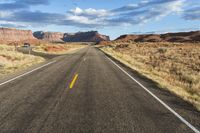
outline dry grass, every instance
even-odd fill
[[[39,52],[51,54],[64,54],[70,51],[71,51],[85,47],[87,45],[83,45],[79,43],[71,43],[65,44],[67,43],[63,44],[59,44],[59,43],[57,44],[43,44],[39,45],[34,48],[34,51]]]
[[[200,111],[200,44],[178,43],[125,43],[120,44],[113,44],[110,46],[106,46],[101,49],[117,59],[121,60],[124,63],[128,65],[139,72],[155,81],[160,84],[160,87],[167,89],[174,93],[185,100],[191,103]]]
[[[2,77],[10,73],[16,72],[16,71],[27,68],[28,67],[41,62],[45,60],[44,59],[40,57],[30,55],[26,55],[16,51],[15,50],[14,46],[2,45],[0,45],[0,77]]]

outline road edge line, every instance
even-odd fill
[[[116,66],[130,78],[134,81],[140,86],[153,97],[161,104],[173,114],[186,125],[196,133],[200,133],[200,131],[187,121],[180,115],[176,112],[170,107],[159,98],[149,90],[143,85],[133,77],[127,72],[117,64],[111,59],[110,58],[106,56],[106,58],[110,61]]]
[[[51,62],[50,62],[41,66],[27,72],[23,74],[17,76],[8,80],[1,83],[0,82],[0,86],[1,86],[5,84],[13,81],[24,76],[29,74],[35,71],[47,66],[56,62],[57,61],[53,61]]]

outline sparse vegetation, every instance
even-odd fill
[[[0,45],[0,77],[2,77],[10,73],[13,73],[20,70],[24,69],[33,65],[44,61],[45,59],[41,57],[37,56],[29,55],[18,52],[14,49],[16,49],[14,45]],[[41,43],[34,46],[34,51],[45,53],[54,54],[64,54],[67,52],[82,48],[86,46],[87,45],[81,45],[81,43],[77,43],[59,44],[50,44],[45,43],[43,44]]]
[[[43,58],[31,55],[26,55],[22,53],[15,51],[15,47],[13,46],[4,45],[0,45],[0,77],[2,77],[10,73],[12,73],[22,69],[24,69],[35,64],[45,61],[44,60]]]
[[[39,52],[53,54],[64,54],[70,51],[82,48],[86,46],[87,45],[83,45],[80,43],[73,43],[61,44],[57,43],[59,44],[41,44],[35,47],[34,50],[34,51]]]
[[[200,44],[198,43],[157,43],[131,43],[127,44],[119,43],[114,43],[109,46],[102,47],[102,50],[124,63],[144,75],[150,78],[160,84],[160,87],[167,89],[172,92],[181,97],[185,100],[191,103],[200,111]]]

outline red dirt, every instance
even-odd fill
[[[68,49],[62,46],[50,46],[52,45],[48,46],[44,49],[46,52],[59,52],[68,50]]]

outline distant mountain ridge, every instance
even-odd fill
[[[80,32],[75,33],[71,34],[73,33],[68,33],[52,32],[46,32],[38,31],[33,33],[34,37],[37,37],[35,38],[39,39],[52,42],[95,42],[104,41],[108,41],[110,40],[109,36],[99,34],[97,31]]]
[[[93,42],[106,41],[110,41],[110,40],[109,36],[103,35],[99,33],[97,31],[79,32],[71,34],[71,33],[52,32],[49,32],[37,31],[33,33],[31,30],[22,30],[10,28],[6,28],[2,27],[1,29],[0,27],[0,42],[3,43],[18,42],[22,42],[26,41],[28,42],[32,41],[34,42],[42,40],[42,41],[53,42]]]
[[[123,35],[119,37],[114,41],[126,41],[143,42],[200,42],[200,31],[192,31],[188,32],[180,32],[174,33],[158,34],[149,34],[139,35],[131,34]]]
[[[93,42],[110,41],[110,40],[109,36],[103,35],[99,33],[97,32],[99,31],[92,31],[84,32],[70,33],[52,32],[48,32],[38,31],[33,33],[31,30],[22,30],[10,28],[2,28],[4,27],[0,28],[0,42],[2,43],[17,42],[21,42],[25,41],[30,42],[36,42],[42,40],[42,41],[53,42]],[[200,31],[192,31],[188,32],[169,33],[163,34],[147,34],[141,35],[131,34],[123,35],[117,38],[115,41],[124,42],[128,41],[141,42],[200,42]]]

